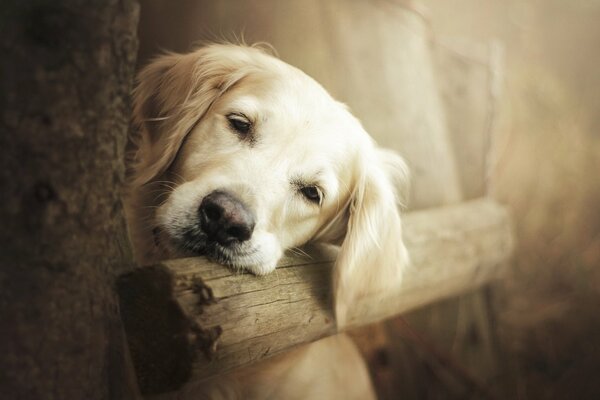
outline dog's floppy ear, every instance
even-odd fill
[[[188,134],[205,114],[216,99],[245,76],[243,60],[235,54],[231,47],[220,45],[212,45],[188,54],[169,53],[158,57],[142,70],[137,77],[137,85],[133,93],[134,107],[133,114],[134,132],[131,139],[138,148],[134,157],[135,169],[134,183],[140,185],[145,184],[165,171],[174,160],[181,145]]]
[[[348,310],[362,297],[374,297],[386,290],[395,290],[400,286],[403,272],[409,262],[408,254],[402,239],[402,231],[400,211],[404,191],[408,184],[408,170],[402,158],[393,152],[377,149],[376,156],[370,159],[363,159],[357,164],[358,178],[350,203],[347,231],[334,267],[333,280],[335,309],[338,328],[350,324]]]

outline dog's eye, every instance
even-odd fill
[[[308,200],[312,202],[320,205],[322,201],[323,196],[321,191],[318,187],[314,186],[307,186],[300,188],[300,191],[304,197]]]
[[[251,130],[252,124],[248,118],[242,114],[233,113],[226,116],[232,129],[233,129],[239,134],[244,136],[248,134]]]

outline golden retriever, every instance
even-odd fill
[[[255,47],[213,44],[187,54],[161,55],[140,72],[134,94],[134,155],[131,162],[131,181],[125,204],[131,238],[137,262],[146,264],[162,259],[201,254],[220,263],[258,275],[272,272],[285,251],[310,242],[323,242],[342,246],[333,270],[333,295],[338,326],[345,326],[349,307],[362,296],[397,287],[409,258],[401,239],[400,192],[407,184],[407,169],[400,155],[379,148],[346,106],[333,99],[324,88],[304,73]],[[178,398],[368,399],[375,396],[364,364],[357,350],[347,337],[340,335],[322,340],[259,364],[182,390]]]

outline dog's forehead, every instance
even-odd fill
[[[355,141],[366,135],[361,125],[344,104],[335,100],[321,85],[304,73],[288,65],[289,69],[282,69],[270,75],[263,76],[259,79],[254,79],[245,85],[240,85],[228,99],[228,107],[234,110],[240,110],[261,125],[268,125],[276,130],[284,137],[286,133],[295,137],[300,134],[306,139],[312,136],[319,142],[330,140],[339,140],[343,137],[343,142]],[[338,145],[344,144],[339,141]]]
[[[299,102],[305,99],[293,99],[294,94],[287,94],[281,102],[273,102],[250,96],[240,97],[235,105],[246,110],[257,119],[255,152],[260,153],[264,152],[285,155],[288,164],[295,164],[305,169],[309,166],[316,171],[329,169],[333,165],[340,167],[353,162],[354,156],[358,153],[362,143],[367,136],[358,122],[337,103],[331,100],[326,102],[319,107],[303,107]]]

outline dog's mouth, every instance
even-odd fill
[[[165,233],[163,229],[157,228],[153,230],[155,243],[158,247],[167,239],[169,250],[177,257],[205,256],[210,260],[220,264],[238,269],[251,267],[260,261],[258,256],[259,250],[251,246],[248,242],[232,244],[225,246],[214,240],[210,240],[200,227],[192,227],[185,230],[183,234],[174,237]]]
[[[258,251],[255,249],[241,251],[241,249],[232,249],[224,247],[217,243],[210,243],[206,248],[205,256],[214,261],[221,264],[236,268],[247,268],[256,264],[257,262],[257,255]]]

